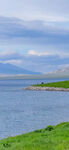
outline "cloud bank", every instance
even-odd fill
[[[46,53],[51,52],[49,53],[56,52],[62,52],[67,51],[68,53],[69,47],[69,29],[64,23],[64,27],[63,24],[63,22],[59,23],[53,22],[47,22],[38,20],[30,21],[26,21],[19,19],[16,18],[0,17],[0,50],[4,48],[4,49],[8,49],[8,48],[17,51],[17,50],[23,52],[24,50],[28,51],[30,49],[36,49],[37,53],[39,51]],[[69,24],[68,22],[67,24]]]
[[[18,66],[23,67],[30,70],[44,72],[48,72],[59,69],[63,66],[68,66],[69,62],[69,1],[67,0],[40,0],[13,0],[4,0],[0,1],[0,63],[9,63],[14,64]]]

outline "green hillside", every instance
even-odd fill
[[[62,123],[56,126],[49,126],[44,129],[39,130],[26,134],[14,137],[10,137],[6,139],[0,141],[0,150],[69,150],[69,122],[65,122],[67,123]]]

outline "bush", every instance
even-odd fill
[[[55,127],[50,125],[46,127],[45,130],[50,131],[52,131],[54,128]]]

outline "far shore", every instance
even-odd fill
[[[30,86],[23,89],[26,90],[30,90],[43,91],[65,91],[69,92],[69,88],[62,88],[50,87],[40,87],[34,86]]]
[[[69,81],[62,81],[58,82],[48,83],[43,83],[43,82],[40,84],[33,85],[28,87],[24,88],[24,90],[34,90],[38,91],[36,90],[45,91],[65,91],[69,92]]]

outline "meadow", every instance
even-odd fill
[[[36,86],[37,86],[41,87],[39,86],[44,87],[50,87],[63,88],[69,88],[69,81],[61,81],[59,82],[46,83],[43,83],[43,82],[40,84],[33,85]]]
[[[35,132],[26,133],[28,134],[21,135],[14,137],[9,137],[6,139],[1,140],[0,143],[0,150],[69,150],[69,122],[66,122],[59,124],[55,126],[47,126],[46,128],[34,131]]]

